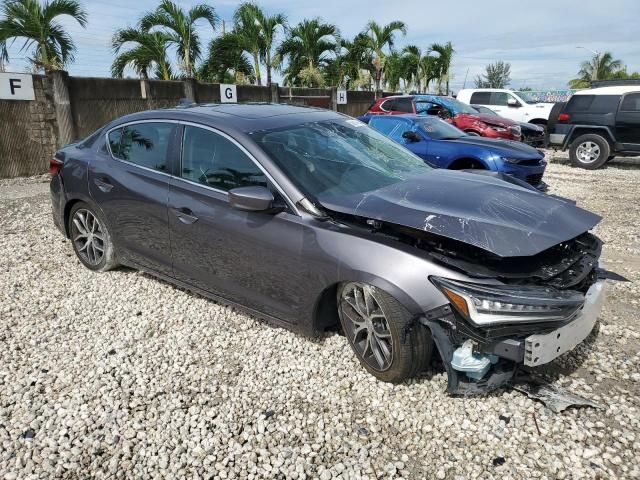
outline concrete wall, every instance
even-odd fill
[[[0,178],[6,178],[39,174],[47,171],[49,159],[56,149],[57,128],[51,81],[46,77],[34,74],[33,81],[35,96],[35,101],[18,101],[0,100]]]
[[[51,77],[37,75],[33,77],[36,97],[34,101],[18,101],[0,100],[0,178],[23,176],[44,173],[47,169],[49,159],[58,148],[68,141],[85,137],[101,126],[120,116],[144,110],[172,107],[185,97],[200,103],[212,103],[221,101],[219,84],[207,84],[190,81],[169,81],[78,77],[69,77],[63,72],[57,72]],[[348,105],[336,105],[335,89],[317,89],[237,85],[238,102],[276,102],[333,109],[352,116],[362,115],[375,99],[374,92],[348,92]]]

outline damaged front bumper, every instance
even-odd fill
[[[482,393],[502,386],[510,382],[521,367],[536,367],[546,364],[580,344],[592,331],[604,301],[605,293],[605,279],[599,279],[586,291],[584,303],[569,322],[512,323],[480,327],[472,325],[459,314],[450,304],[426,313],[419,321],[430,329],[448,374],[448,391],[453,394],[473,394]],[[480,369],[481,378],[476,371],[468,370],[460,366],[460,355],[473,344],[473,355],[467,365],[490,365],[488,369]]]

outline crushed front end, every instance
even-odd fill
[[[466,274],[473,281],[463,281],[439,277],[430,277],[431,282],[449,299],[449,304],[424,313],[420,321],[430,329],[448,374],[448,391],[455,394],[474,394],[497,388],[511,381],[519,367],[535,367],[548,363],[582,342],[592,331],[604,299],[604,280],[599,274],[598,261],[601,250],[601,241],[589,232],[531,257],[501,258],[468,246],[447,242],[429,245],[428,251],[437,261]]]

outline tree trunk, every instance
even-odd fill
[[[270,86],[272,82],[271,61],[271,54],[270,49],[267,49],[266,54],[266,61],[267,81],[267,86]]]
[[[254,66],[256,77],[256,83],[258,86],[262,86],[261,77],[260,67],[258,53],[254,53],[253,55],[254,61]]]

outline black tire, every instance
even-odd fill
[[[574,166],[586,169],[593,170],[600,168],[607,160],[610,154],[610,146],[607,140],[601,136],[596,134],[586,134],[580,136],[574,140],[571,144],[569,151],[570,160]],[[586,156],[590,154],[594,155],[593,159],[587,160]]]
[[[110,270],[118,266],[115,250],[110,232],[106,222],[99,211],[85,202],[77,202],[71,209],[68,220],[68,229],[73,249],[81,263],[87,268],[94,271],[102,272]]]
[[[616,156],[615,155],[611,155],[607,158],[607,162],[608,162],[616,158]]]
[[[381,381],[396,383],[413,377],[427,368],[433,351],[433,343],[430,330],[415,320],[411,314],[393,297],[386,292],[374,286],[357,282],[342,284],[338,290],[338,309],[342,328],[357,358],[366,370]],[[362,348],[362,335],[353,335],[356,323],[351,320],[352,317],[362,318],[349,302],[350,294],[355,286],[369,291],[380,309],[371,308],[372,314],[375,310],[383,313],[387,329],[382,328],[380,324],[376,324],[376,330],[390,335],[390,339],[375,340],[381,345],[385,342],[392,347],[389,356],[389,365],[376,364],[376,359],[372,349],[370,355],[366,355],[367,350]],[[371,322],[380,322],[379,318],[374,318]]]

